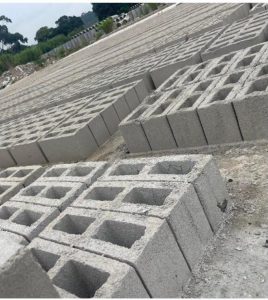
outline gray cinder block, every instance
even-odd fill
[[[124,263],[91,253],[83,251],[38,238],[36,238],[29,246],[33,254],[36,259],[47,273],[54,285],[57,289],[61,297],[96,298],[147,298],[149,297],[143,285],[135,271],[132,267]]]
[[[11,167],[6,169],[2,171],[0,171],[0,182],[13,182],[20,183],[24,186],[27,186],[36,180],[44,171],[44,167],[37,165],[33,165],[35,166]]]
[[[243,89],[241,92],[233,102],[234,107],[243,138],[245,140],[249,140],[264,139],[268,137],[267,129],[268,127],[267,115],[268,109],[267,102],[267,98],[268,76],[261,76],[259,79],[253,80],[245,84]]]
[[[4,298],[37,298],[41,297],[46,298],[58,298],[59,295],[47,275],[36,261],[33,256],[30,250],[11,240],[2,235],[2,231],[0,231],[0,246],[1,250],[0,265],[0,295]]]
[[[20,191],[23,187],[23,185],[19,182],[4,182],[0,181],[0,204],[2,204],[9,200],[12,197]]]
[[[144,116],[144,120],[141,121],[143,128],[152,150],[160,150],[176,148],[177,146],[175,138],[167,118],[167,115],[174,105],[180,101],[184,96],[184,89],[175,89],[162,94],[158,101],[152,106]]]
[[[51,162],[74,161],[84,159],[86,158],[98,148],[95,140],[92,134],[87,126],[77,129],[74,125],[73,128],[63,131],[55,132],[51,133],[39,140],[39,144],[49,161]]]
[[[185,182],[192,183],[195,189],[205,213],[214,232],[217,231],[222,219],[222,211],[224,211],[227,206],[229,198],[225,185],[218,168],[212,156],[208,155],[173,155],[171,156],[165,156],[154,158],[146,158],[122,160],[115,163],[110,167],[107,170],[99,180],[108,181],[118,180],[129,181],[133,181],[180,182]]]
[[[217,80],[207,80],[188,86],[187,91],[176,105],[174,105],[167,115],[168,120],[170,125],[177,144],[179,148],[199,146],[206,145],[207,141],[205,136],[204,131],[197,113],[197,109],[206,98],[211,90],[216,86]]]
[[[50,222],[59,214],[59,210],[55,208],[47,207],[43,206],[9,201],[9,202],[0,206],[0,228],[3,230],[15,233],[22,236],[29,241],[38,235],[47,225]]]
[[[5,148],[7,147],[1,146],[0,149],[0,167],[3,168],[11,167],[16,165],[17,163],[13,160],[15,159],[11,156],[10,152]]]
[[[100,161],[96,162],[91,161],[87,162],[81,162],[73,164],[60,164],[54,165],[49,168],[39,177],[37,181],[50,182],[65,182],[84,183],[89,186],[96,181],[99,176],[101,176],[108,166],[109,164],[105,161]],[[0,175],[1,178],[1,172]]]
[[[68,207],[77,196],[85,189],[85,185],[82,183],[67,182],[55,181],[36,181],[27,187],[21,190],[18,194],[11,198],[11,202],[21,202],[25,203],[36,204],[51,207],[56,207],[61,211]]]
[[[237,142],[242,140],[239,127],[233,107],[232,102],[235,98],[240,86],[235,84],[231,85],[223,86],[213,91],[205,101],[203,101],[197,109],[198,114],[208,142],[208,144],[216,144]]]
[[[162,183],[134,181],[130,182],[120,181],[114,181],[110,182],[96,182],[88,189],[83,192],[72,204],[72,207],[97,209],[137,214],[165,219],[174,233],[179,246],[190,267],[193,268],[200,259],[207,244],[212,235],[212,231],[198,198],[192,185],[187,183]]]
[[[136,216],[124,213],[104,212],[86,209],[67,208],[58,219],[50,224],[40,236],[46,239],[69,245],[75,245],[76,248],[89,251],[127,263],[135,268],[151,296],[156,297],[176,297],[189,277],[190,272],[184,258],[166,221],[155,218],[140,216]]]

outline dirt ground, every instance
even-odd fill
[[[231,145],[218,146],[195,149],[169,151],[136,155],[127,154],[127,149],[118,131],[112,139],[105,144],[98,152],[91,156],[88,160],[104,160],[113,161],[119,158],[159,155],[181,153],[209,153],[214,155],[226,184],[231,200],[231,204],[221,228],[209,246],[204,256],[194,271],[194,274],[180,297],[268,297],[268,142],[264,141]]]

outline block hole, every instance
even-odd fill
[[[28,210],[24,210],[13,220],[12,220],[13,222],[21,225],[30,226],[36,222],[42,215],[43,214],[34,211]]]
[[[53,280],[53,284],[59,287],[80,298],[93,298],[97,290],[100,289],[103,284],[107,281],[109,277],[109,273],[85,264],[72,260],[66,263],[60,270]]]
[[[236,66],[237,68],[241,67],[245,67],[250,65],[254,58],[254,55],[250,56],[244,58],[240,61],[238,62]]]
[[[0,209],[0,219],[6,220],[10,218],[18,209],[13,207],[3,206]]]
[[[102,223],[99,228],[97,232],[93,237],[93,238],[97,239],[130,249],[134,243],[138,240],[144,235],[145,231],[146,228],[143,226],[125,222],[114,221],[112,220],[107,220]]]
[[[115,170],[109,175],[116,176],[135,175],[138,175],[143,169],[145,165],[146,164],[142,164],[136,163],[138,164],[121,164],[115,168]]]
[[[65,170],[66,172],[66,168],[52,168],[52,169],[47,171],[43,176],[44,177],[58,177],[62,175]]]
[[[75,235],[83,234],[90,225],[92,223],[96,220],[95,219],[90,217],[72,215],[68,214],[66,214],[53,228],[53,229],[71,234],[77,234]]]
[[[33,171],[30,169],[20,169],[22,170],[18,170],[14,175],[11,176],[14,177],[21,178],[25,177],[30,173]]]
[[[232,89],[233,88],[224,88],[226,89],[221,89],[214,94],[211,101],[210,102],[222,101],[225,100],[230,93]]]
[[[252,47],[251,47],[247,53],[247,55],[259,53],[263,46],[264,45],[257,45]]]
[[[188,108],[192,107],[196,102],[199,99],[200,95],[194,95],[189,97],[182,103],[183,104],[179,107],[179,111],[181,109]]]
[[[168,189],[152,188],[133,188],[125,197],[123,201],[123,202],[139,204],[143,204],[156,206],[160,206],[164,204],[165,200],[171,192],[172,191]]]
[[[187,83],[194,81],[192,80],[196,80],[195,79],[200,73],[200,71],[195,71],[197,72],[194,72],[188,75],[184,81],[182,82],[184,83],[189,82]]]
[[[257,77],[264,76],[262,75],[267,75],[268,73],[268,65],[263,65],[265,66],[261,67],[260,71],[258,72]]]
[[[206,91],[209,86],[210,86],[212,82],[210,79],[209,81],[205,81],[198,84],[198,85],[194,91],[195,92],[202,92]]]
[[[117,196],[117,195],[123,191],[123,188],[115,187],[107,187],[103,186],[105,187],[95,187],[86,195],[85,199],[95,200],[100,201],[113,201]]]
[[[152,174],[162,174],[181,175],[185,175],[191,172],[195,164],[194,162],[190,161],[161,161],[163,162],[158,162],[151,170],[149,173]]]
[[[266,91],[266,89],[268,85],[268,79],[261,79],[254,81],[250,86],[247,92],[247,94],[260,91]]]
[[[220,63],[227,62],[231,61],[231,60],[236,54],[237,53],[232,53],[227,55],[226,55],[218,62]]]
[[[1,172],[0,173],[0,178],[5,178],[9,177],[13,174],[14,174],[15,171],[14,170],[10,171],[12,170],[5,170]]]
[[[243,72],[238,72],[240,73],[233,73],[228,76],[224,83],[224,85],[229,84],[233,84],[239,82],[239,81],[243,74]]]
[[[43,269],[47,272],[52,268],[53,268],[56,263],[60,257],[59,255],[42,250],[34,248],[31,249],[31,250],[34,256]]]
[[[56,186],[52,186],[54,187],[50,187],[46,192],[44,196],[47,198],[52,199],[60,199],[64,197],[71,189],[71,187],[66,187]]]
[[[210,71],[209,75],[215,75],[220,74],[225,66],[225,64],[221,64],[223,65],[219,65],[215,67]]]
[[[6,192],[10,187],[9,185],[0,185],[0,195]]]
[[[70,176],[83,177],[88,175],[95,169],[91,167],[87,167],[77,166],[79,167],[75,167],[70,170],[70,172],[68,172],[66,176]]]
[[[45,187],[46,186],[31,186],[22,190],[22,195],[25,196],[35,196],[39,194]]]

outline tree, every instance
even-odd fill
[[[51,38],[52,38],[54,33],[54,29],[53,28],[49,28],[46,26],[42,27],[36,32],[35,40],[39,43],[40,42],[48,41],[47,40]]]
[[[62,16],[55,22],[57,25],[57,26],[54,31],[55,31],[56,34],[54,35],[60,34],[69,35],[67,34],[71,32],[75,29],[79,28],[83,28],[83,22],[81,18],[80,17],[72,16]]]
[[[6,24],[2,24],[4,23],[10,23],[12,22],[11,19],[7,18],[7,17],[3,15],[1,16],[0,17],[0,22],[3,22],[0,25],[0,38],[1,48],[1,52],[5,49],[3,48],[7,48],[19,51],[21,44],[25,43],[29,40],[19,33],[18,32],[14,33],[10,33]]]
[[[116,14],[120,14],[124,12],[128,12],[129,10],[135,3],[92,3],[93,8],[93,12],[96,14],[100,21],[108,17]]]

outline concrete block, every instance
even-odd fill
[[[227,206],[229,198],[225,185],[218,168],[212,156],[208,155],[173,155],[171,156],[165,156],[154,158],[149,157],[137,159],[128,159],[116,162],[110,167],[107,170],[102,177],[100,177],[99,181],[140,181],[147,182],[151,181],[160,182],[185,182],[192,183],[211,226],[214,232],[217,230],[221,222],[222,212]]]
[[[148,298],[149,296],[134,269],[130,266],[124,263],[91,253],[83,251],[38,238],[36,238],[29,246],[33,254],[42,267],[47,273],[54,285],[57,289],[61,297],[96,298]]]
[[[92,252],[124,262],[134,267],[152,297],[176,297],[189,277],[190,272],[172,233],[171,232],[166,221],[155,218],[140,216],[136,216],[124,213],[104,212],[85,209],[68,208],[62,213],[60,217],[48,226],[41,236],[46,239],[59,242],[68,245],[75,245],[76,248]]]
[[[38,178],[37,182],[41,181],[44,182],[64,182],[83,183],[89,186],[96,181],[99,176],[101,176],[108,166],[108,163],[105,161],[100,161],[96,162],[90,161],[88,162],[81,162],[73,164],[60,164],[54,165],[49,168]],[[0,175],[1,177],[1,172]]]
[[[21,141],[21,143],[16,143],[12,146],[10,147],[10,151],[12,155],[16,161],[18,165],[25,165],[40,164],[44,164],[48,162],[41,149],[37,142],[35,141],[25,140],[27,141]]]
[[[175,236],[178,244],[190,268],[193,268],[200,259],[209,240],[212,236],[212,232],[209,224],[198,198],[192,185],[187,183],[174,184],[147,182],[146,183],[135,181],[137,182],[112,181],[114,182],[96,182],[88,189],[83,192],[72,204],[72,207],[97,209],[121,212],[156,217],[166,220]]]
[[[36,204],[51,207],[56,207],[61,211],[68,207],[77,196],[85,189],[85,184],[81,183],[54,181],[45,182],[41,181],[36,181],[29,186],[21,190],[18,194],[11,198],[11,202],[20,202],[32,204]]]
[[[152,105],[158,101],[161,96],[162,95],[158,93],[154,93],[149,96],[145,98],[144,102],[138,107],[130,114],[119,124],[119,128],[122,135],[125,141],[130,152],[143,152],[150,151],[151,147],[141,124],[141,120],[143,120],[148,111]]]
[[[29,241],[30,241],[35,237],[59,214],[59,210],[55,208],[47,207],[43,206],[9,201],[9,202],[0,206],[0,228],[5,231],[12,232],[22,236]]]
[[[259,13],[250,18],[246,18],[233,23],[214,41],[206,51],[202,53],[202,59],[205,60],[220,56],[229,52],[238,50],[264,42],[267,38],[267,32],[268,28],[267,15],[268,14],[265,10],[264,12]]]
[[[2,146],[0,148],[0,168],[5,168],[15,166],[17,164],[14,160],[10,153],[6,147]]]
[[[23,188],[23,185],[21,183],[17,182],[1,182],[0,180],[0,205],[6,202],[7,201],[16,194]]]
[[[268,126],[267,116],[268,110],[267,101],[268,93],[267,95],[268,80],[268,76],[260,76],[260,78],[247,82],[241,92],[233,102],[233,104],[237,117],[241,132],[244,140],[266,139],[268,136],[267,130]]]
[[[165,92],[159,99],[145,115],[142,121],[142,126],[149,142],[150,146],[152,150],[160,150],[176,148],[177,146],[174,136],[167,118],[167,115],[174,105],[180,101],[184,96],[184,90],[180,89]]]
[[[87,126],[82,128],[78,128],[74,127],[65,131],[55,131],[50,133],[38,141],[41,148],[49,161],[50,162],[58,162],[75,161],[85,159],[98,148],[97,144],[92,134],[89,130]]]
[[[44,171],[45,171],[44,167],[37,165],[32,165],[34,166],[13,167],[8,168],[4,170],[0,171],[0,182],[6,182],[4,181],[10,182],[14,182],[21,183],[24,187],[27,186],[33,182],[38,178],[39,178]]]
[[[2,239],[2,238],[13,243],[15,242],[15,243],[26,246],[27,245],[29,244],[27,240],[23,237],[17,234],[0,229],[0,239]]]
[[[219,88],[214,91],[209,96],[197,109],[198,114],[208,142],[208,144],[216,144],[237,142],[242,140],[239,128],[234,109],[233,110],[232,100],[235,99],[236,95],[241,87],[241,86],[235,84],[231,85],[229,84],[228,86]]]
[[[6,298],[58,298],[59,295],[46,274],[34,258],[29,249],[26,249],[21,245],[9,239],[6,239],[6,236],[2,236],[2,232],[0,230],[0,246],[1,250],[0,269],[0,293],[1,297]]]
[[[197,109],[206,98],[208,94],[217,84],[218,80],[207,80],[188,86],[187,91],[177,104],[172,107],[167,116],[169,123],[173,133],[174,137],[179,148],[199,146],[206,145],[207,142],[204,131],[197,112]]]

